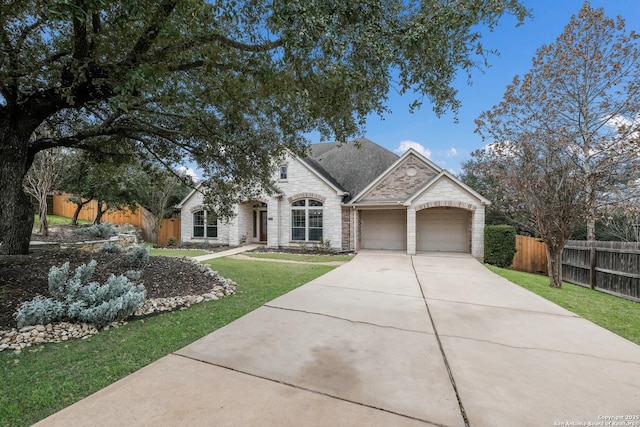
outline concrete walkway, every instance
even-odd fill
[[[254,244],[248,244],[241,246],[235,247],[230,249],[218,252],[208,254],[194,257],[192,258],[200,262],[202,261],[219,258],[235,255],[250,251],[264,245]]]
[[[218,426],[555,426],[570,423],[607,422],[603,417],[640,415],[640,347],[611,333],[495,275],[469,256],[447,254],[410,256],[391,252],[363,252],[341,267],[273,301],[209,335],[42,421],[40,426],[157,426],[161,425]]]

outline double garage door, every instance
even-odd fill
[[[416,212],[416,247],[418,251],[470,252],[470,238],[469,234],[470,218],[470,212],[462,209],[452,208],[431,208]],[[365,249],[380,249],[407,250],[407,227],[406,210],[402,210],[391,210],[361,211],[360,215],[362,223],[361,234],[361,247]]]

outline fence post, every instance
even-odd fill
[[[591,240],[589,243],[590,251],[590,263],[589,284],[591,289],[594,290],[596,285],[596,254],[595,241]]]

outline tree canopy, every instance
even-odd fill
[[[507,88],[502,102],[482,114],[477,121],[477,131],[491,142],[490,149],[477,155],[490,165],[492,177],[515,196],[511,200],[522,200],[549,252],[550,271],[552,286],[560,286],[561,274],[554,269],[566,241],[585,218],[587,223],[587,238],[592,241],[595,236],[596,213],[599,208],[636,197],[639,183],[640,146],[640,36],[633,32],[626,32],[623,19],[619,17],[615,20],[606,17],[602,9],[592,9],[587,1],[578,14],[573,16],[563,32],[553,44],[541,47],[534,58],[531,70],[522,77],[516,76]]]
[[[386,111],[385,100],[390,89],[417,93],[416,106],[426,98],[437,114],[460,107],[453,84],[457,71],[469,73],[474,67],[483,66],[487,53],[481,45],[479,28],[492,30],[504,14],[514,14],[520,22],[529,14],[517,0],[406,1],[366,0],[355,2],[332,0],[253,1],[155,0],[1,0],[0,23],[0,179],[10,187],[0,200],[0,253],[24,252],[28,243],[27,227],[32,214],[18,185],[37,152],[59,146],[144,157],[172,166],[188,160],[196,162],[212,185],[217,185],[219,196],[245,197],[246,190],[268,182],[273,159],[290,150],[301,154],[305,145],[304,133],[317,129],[326,138],[342,139],[363,132],[367,114]],[[44,124],[58,130],[55,137],[31,138],[35,130]]]

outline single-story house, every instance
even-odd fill
[[[430,160],[411,148],[400,156],[366,139],[359,139],[345,143],[324,143],[311,145],[307,157],[288,157],[274,172],[275,192],[235,206],[235,217],[227,221],[218,221],[217,217],[203,205],[203,189],[199,188],[191,192],[179,205],[181,209],[181,241],[186,242],[206,242],[236,246],[246,242],[260,242],[271,248],[310,246],[321,244],[336,250],[385,249],[405,251],[412,255],[419,251],[441,251],[469,253],[482,261],[484,254],[484,232],[485,208],[489,201]]]

